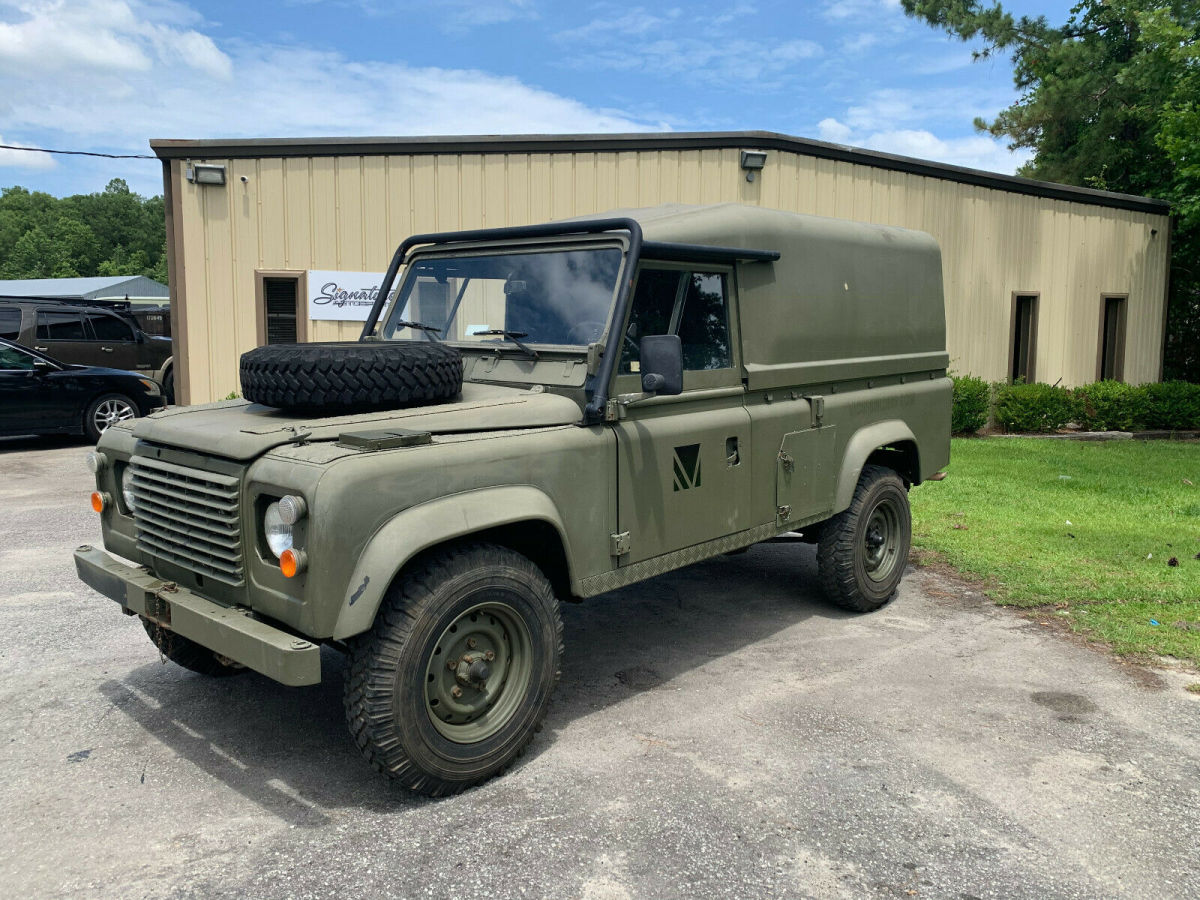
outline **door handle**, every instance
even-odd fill
[[[46,352],[48,348],[46,347],[40,346],[36,346],[35,344],[34,349],[40,352]]]
[[[110,353],[114,352],[113,348],[107,347],[102,347],[100,348],[103,352]]]

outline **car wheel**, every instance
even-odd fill
[[[818,567],[821,583],[828,598],[840,607],[859,612],[869,612],[886,605],[893,597],[904,572],[911,543],[911,516],[905,484],[895,472],[885,467],[870,465],[864,467],[849,507],[823,524],[818,549]]]
[[[172,367],[165,372],[163,379],[162,388],[166,404],[175,404],[174,371]]]
[[[562,624],[556,598],[546,577],[530,560],[512,550],[494,545],[476,544],[436,553],[403,577],[389,590],[371,631],[351,642],[345,687],[345,707],[350,733],[368,761],[379,771],[409,789],[432,796],[454,794],[498,774],[520,755],[542,724],[558,676],[562,647]]]
[[[144,617],[139,617],[148,635],[163,657],[193,672],[211,677],[225,677],[246,672],[246,667],[236,664],[223,662],[215,652]]]
[[[88,407],[84,417],[84,429],[90,440],[97,441],[102,433],[117,422],[135,418],[139,415],[137,407],[131,399],[121,394],[106,394],[95,399]]]

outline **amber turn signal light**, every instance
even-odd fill
[[[285,577],[292,578],[304,571],[306,567],[306,555],[303,551],[299,551],[294,549],[287,549],[280,555],[280,568]]]
[[[97,513],[102,513],[108,506],[111,499],[107,493],[97,491],[91,493],[91,507]]]

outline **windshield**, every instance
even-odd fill
[[[404,282],[381,317],[380,336],[384,339],[423,339],[470,343],[518,341],[527,344],[584,345],[601,339],[616,291],[623,250],[616,247],[600,247],[594,249],[540,250],[434,258],[423,257],[409,265]],[[438,331],[431,332],[413,326],[413,322]]]

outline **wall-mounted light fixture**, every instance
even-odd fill
[[[746,170],[746,178],[747,182],[753,182],[755,179],[755,173],[764,168],[767,156],[766,151],[754,150],[741,150],[740,157],[740,165],[743,170]]]
[[[211,185],[224,185],[226,181],[226,173],[224,165],[200,164],[189,164],[186,173],[187,180],[193,183]]]

